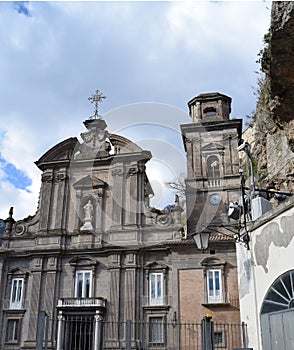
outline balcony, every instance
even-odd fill
[[[150,307],[156,307],[154,308],[163,307],[167,307],[168,305],[168,297],[166,296],[155,298],[151,298],[148,296],[143,296],[143,301],[142,299],[143,307],[147,308]]]
[[[236,308],[239,309],[239,299],[235,297],[231,297],[233,296],[227,292],[225,293],[223,293],[219,296],[208,296],[207,293],[202,294],[202,305],[207,306],[207,305],[211,306],[215,305],[218,306],[222,305],[226,306],[231,306]]]
[[[208,187],[211,188],[217,187],[221,187],[221,179],[209,179],[207,183]]]
[[[3,301],[3,309],[8,310],[24,310],[28,308],[29,308],[30,302],[30,300],[24,300],[17,302],[13,302],[10,300],[6,299],[4,300]]]
[[[63,298],[58,300],[58,304],[57,307],[60,308],[67,308],[65,309],[74,308],[96,308],[94,309],[101,308],[105,308],[106,306],[106,301],[103,297],[100,297],[96,298]]]

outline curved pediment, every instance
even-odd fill
[[[122,136],[114,134],[110,134],[109,137],[109,139],[112,145],[114,146],[115,150],[115,154],[131,153],[136,152],[141,152],[143,151],[142,148],[137,145],[128,139]]]
[[[151,270],[151,269],[154,270],[167,270],[168,268],[168,266],[162,263],[159,263],[155,261],[148,263],[144,265],[144,269]]]
[[[73,137],[74,138],[69,138],[61,142],[54,146],[49,150],[37,161],[34,163],[43,171],[42,167],[44,164],[63,160],[68,160],[72,159],[74,151],[76,147],[79,142],[77,138]]]
[[[78,267],[91,267],[96,266],[100,263],[97,260],[92,258],[93,257],[83,256],[77,256],[70,260],[69,263],[71,266]]]
[[[223,260],[216,257],[208,257],[204,259],[203,259],[201,263],[202,266],[206,266],[213,267],[222,266],[226,264],[227,263]]]

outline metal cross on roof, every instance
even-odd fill
[[[96,120],[99,116],[98,109],[99,102],[106,98],[101,91],[97,90],[96,90],[94,94],[91,95],[88,99],[90,102],[95,104],[94,115],[90,117]]]

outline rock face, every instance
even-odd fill
[[[264,49],[263,56],[261,60],[262,65],[262,69],[265,73],[265,80],[260,82],[259,91],[259,99],[257,104],[255,124],[255,142],[254,153],[257,163],[257,172],[260,185],[281,190],[288,190],[293,191],[294,167],[294,52],[294,2],[272,2],[271,24],[268,37],[268,47]]]
[[[275,102],[272,106],[272,114],[275,121],[280,124],[285,130],[289,145],[293,153],[294,150],[294,2],[286,2],[274,2],[272,6],[271,32],[270,47],[270,69],[269,73],[270,83],[270,91],[271,99]]]

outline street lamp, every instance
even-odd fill
[[[193,236],[193,238],[196,244],[197,248],[203,252],[208,248],[208,244],[209,238],[210,233],[202,231],[203,232],[195,233]]]

